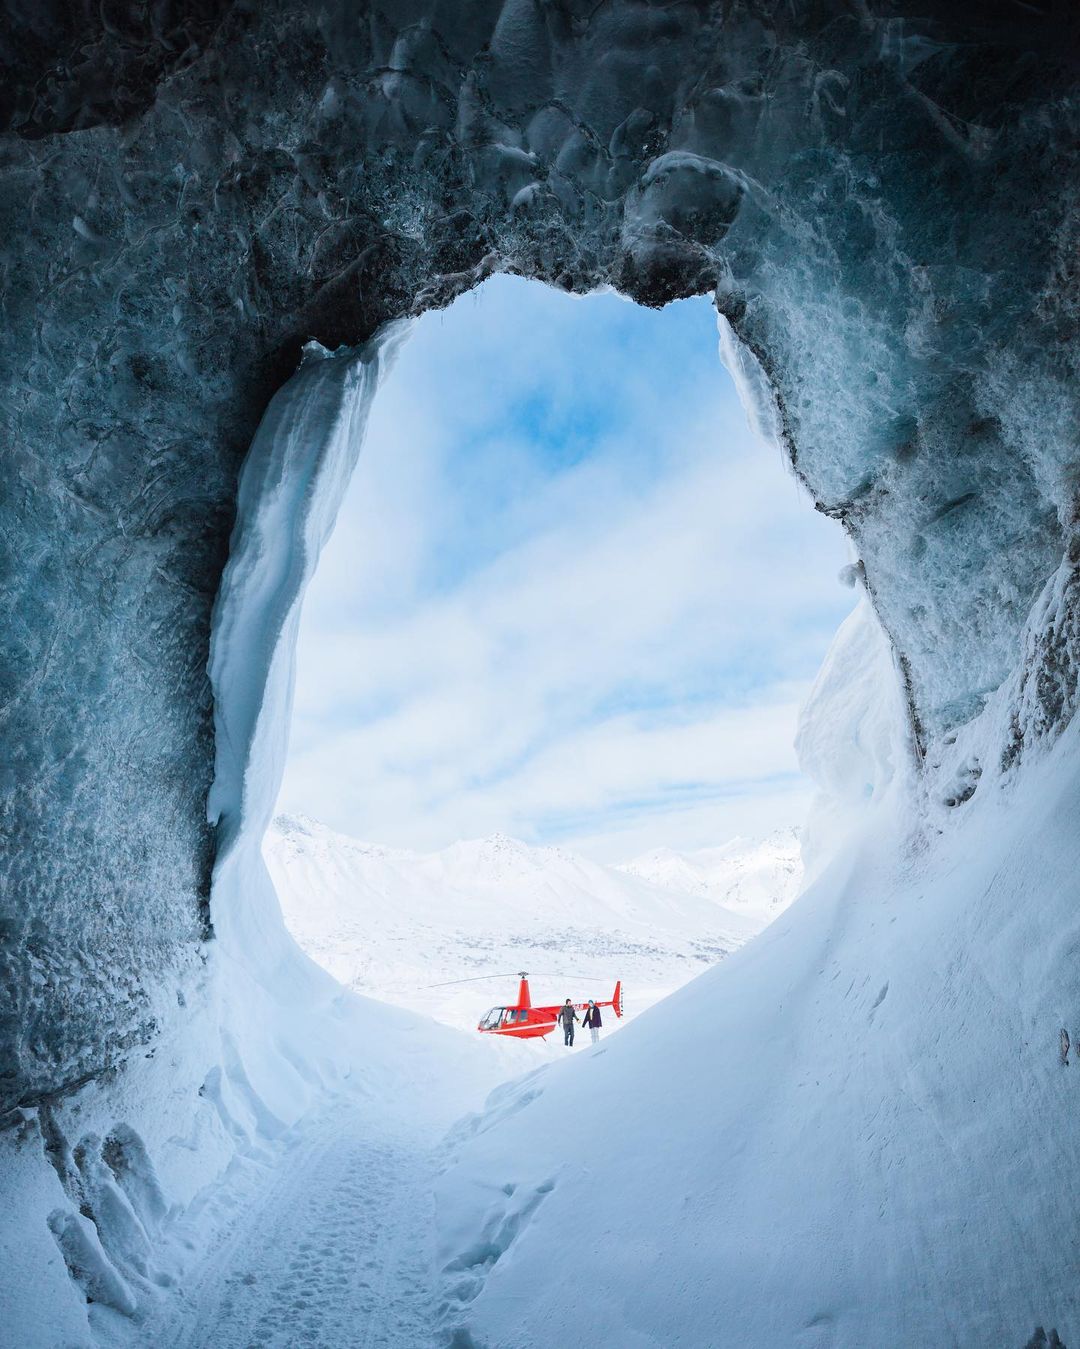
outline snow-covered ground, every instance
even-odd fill
[[[139,1062],[104,1091],[40,1115],[54,1168],[35,1167],[35,1120],[0,1138],[5,1203],[0,1204],[0,1249],[4,1253],[1,1344],[17,1349],[223,1349],[366,1346],[370,1349],[416,1349],[431,1342],[439,1292],[433,1198],[442,1135],[460,1114],[478,1109],[506,1070],[465,1035],[412,1014],[352,995],[316,974],[323,995],[313,1006],[309,993],[281,1019],[247,987],[247,1019],[236,1005],[224,1013],[222,1066],[211,1070],[193,1101],[182,1087],[193,1065],[183,1042],[164,1042],[154,1063]],[[142,1133],[117,1123],[117,1116],[141,1118]],[[211,1183],[199,1183],[209,1165],[219,1169]],[[147,1110],[145,1095],[168,1106]],[[26,1223],[26,1212],[41,1213],[41,1223]]]
[[[610,998],[616,979],[622,979],[628,1020],[745,943],[793,899],[802,876],[798,839],[790,829],[761,841],[740,840],[702,854],[655,853],[623,867],[602,866],[557,847],[531,847],[505,836],[459,843],[431,855],[395,850],[350,839],[310,819],[279,815],[263,844],[288,927],[303,948],[345,986],[471,1032],[487,1008],[517,996],[517,970],[529,970],[534,1003]],[[514,1041],[509,1047],[525,1069],[536,1046]]]
[[[245,1137],[225,1179],[165,1227],[156,1253],[159,1283],[171,1278],[174,1286],[142,1302],[135,1328],[102,1308],[94,1324],[103,1343],[159,1349],[225,1349],[362,1346],[366,1349],[402,1349],[430,1344],[439,1293],[433,1188],[443,1162],[439,1146],[446,1128],[464,1111],[478,1108],[503,1071],[466,1037],[399,1010],[345,994],[337,1009],[339,1037],[353,1046],[357,1057],[340,1081],[290,1128],[261,1121]],[[321,1047],[307,1046],[314,1058]]]
[[[165,1040],[155,1060],[124,1072],[112,1088],[40,1117],[53,1149],[54,1169],[42,1176],[30,1151],[15,1147],[8,1170],[10,1206],[0,1213],[0,1244],[9,1262],[11,1296],[5,1309],[21,1349],[93,1345],[171,1349],[363,1345],[373,1349],[422,1349],[446,1338],[445,1265],[435,1195],[458,1148],[452,1128],[484,1117],[486,1098],[512,1080],[514,1105],[526,1099],[536,1070],[566,1053],[549,1045],[485,1039],[474,1031],[478,1010],[516,991],[516,979],[430,990],[419,986],[493,965],[512,973],[523,952],[628,979],[634,1014],[743,944],[790,895],[799,869],[794,835],[728,849],[734,906],[726,909],[714,866],[711,895],[655,885],[628,870],[599,866],[558,849],[535,849],[502,837],[463,844],[426,856],[374,847],[338,835],[311,820],[276,821],[263,846],[293,933],[345,989],[294,949],[285,948],[276,978],[283,1004],[221,950],[217,982],[226,993],[195,1042]],[[175,1086],[200,1072],[198,1047],[218,1041],[220,1062],[205,1073],[197,1098]],[[38,1313],[35,1271],[54,1270],[61,1293],[45,1318]],[[169,1111],[142,1112],[143,1132],[115,1124],[117,1110],[136,1118],[142,1093],[171,1102]],[[742,903],[739,879],[747,869],[775,877]],[[48,1221],[28,1236],[21,1213],[40,1210]],[[246,886],[262,884],[250,856],[245,863]],[[96,1214],[93,1224],[69,1206],[80,1202]]]
[[[805,713],[802,742],[833,775],[817,816],[820,832],[831,817],[835,852],[800,898],[760,937],[647,1013],[616,1040],[497,1091],[485,1112],[460,1124],[438,1194],[447,1337],[490,1348],[748,1349],[753,1345],[900,1349],[933,1344],[969,1349],[1018,1349],[1080,1337],[1079,1172],[1075,1166],[1076,1064],[1060,1059],[1060,1028],[1078,1036],[1075,966],[1080,887],[1080,733],[1074,726],[1018,783],[999,773],[962,808],[918,800],[905,767],[889,655],[865,605],[845,624]],[[993,709],[979,729],[990,746],[999,733]]]

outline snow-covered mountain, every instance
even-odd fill
[[[790,833],[685,856],[665,850],[620,867],[603,866],[557,847],[531,847],[503,835],[455,844],[431,855],[393,849],[348,838],[309,818],[279,815],[264,842],[264,853],[280,897],[287,925],[307,951],[339,980],[355,990],[427,1014],[454,1026],[472,1030],[485,1008],[514,996],[517,970],[529,970],[535,1001],[610,996],[616,978],[623,979],[628,1018],[660,999],[745,942],[795,898],[800,874],[797,839]],[[477,977],[478,982],[431,986]]]
[[[756,917],[764,925],[789,905],[802,888],[803,872],[799,835],[795,828],[777,831],[760,840],[736,838],[722,846],[684,853],[667,848],[658,848],[615,868],[660,887],[710,899],[727,909]]]

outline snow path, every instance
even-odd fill
[[[394,1130],[354,1106],[339,1106],[285,1153],[258,1201],[238,1217],[233,1231],[211,1249],[185,1290],[186,1315],[170,1326],[153,1330],[152,1343],[174,1349],[277,1349],[305,1345],[337,1349],[419,1349],[434,1343],[433,1138]]]

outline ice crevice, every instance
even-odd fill
[[[5,1305],[29,1327],[43,1288],[56,1311],[42,1344],[134,1343],[148,1325],[202,1334],[186,1285],[232,1316],[240,1298],[193,1256],[251,1205],[294,1202],[281,1161],[305,1156],[313,1223],[340,1212],[316,1175],[384,1154],[408,1172],[417,1215],[433,1172],[374,1126],[425,1099],[425,1077],[461,1104],[469,1071],[445,1040],[424,1045],[410,1018],[348,998],[291,944],[258,849],[282,764],[298,606],[362,436],[367,407],[410,318],[505,270],[583,294],[608,285],[646,306],[694,293],[715,296],[722,349],[756,430],[851,537],[862,602],[837,636],[799,728],[800,755],[822,789],[807,831],[807,894],[768,934],[591,1057],[496,1099],[440,1155],[433,1238],[449,1281],[467,1251],[500,1250],[470,1265],[468,1297],[448,1289],[443,1327],[460,1344],[668,1346],[674,1306],[685,1343],[715,1343],[715,1325],[738,1326],[731,1344],[1029,1344],[1079,1341],[1073,1075],[1061,1031],[1076,1039],[1079,584],[1076,18],[1068,6],[851,5],[475,3],[171,6],[115,24],[107,16],[47,0],[31,16],[10,5],[0,112],[5,342],[0,517],[6,627],[0,801],[5,846],[0,966],[0,1237]],[[536,1273],[585,1213],[601,1236],[584,1254],[581,1288]],[[562,1164],[559,1120],[608,1119],[619,1108],[617,1145]],[[421,1283],[394,1241],[363,1257]],[[355,1240],[391,1211],[371,1166],[373,1204]],[[338,1106],[349,1127],[320,1133]],[[264,1272],[291,1288],[288,1264]]]

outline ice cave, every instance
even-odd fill
[[[1016,1348],[1080,1344],[1077,1130],[1080,605],[1077,148],[1080,11],[1063,0],[667,0],[418,0],[74,5],[5,5],[2,35],[5,641],[0,1099],[0,1339],[22,1346],[443,1345],[474,1349],[739,1349],[744,1345]],[[608,287],[649,308],[706,294],[751,425],[785,455],[818,510],[843,523],[861,601],[837,635],[801,717],[798,752],[820,789],[821,854],[804,894],[760,937],[628,1027],[584,1073],[576,1060],[505,1086],[467,1114],[470,1063],[412,1015],[349,996],[289,938],[260,849],[281,774],[299,607],[358,452],[379,380],[414,320],[502,272],[583,294]],[[361,1327],[312,1302],[311,1288],[369,1283],[373,1306],[405,1295],[378,1280],[379,1254],[403,1242],[407,1218],[392,1215],[404,1131],[438,1084],[445,1118],[434,1169],[412,1182],[432,1206],[401,1316]],[[297,1214],[317,1189],[334,1217],[265,1296],[263,1321],[236,1339],[229,1309],[257,1274],[266,1176],[291,1176]],[[378,1119],[393,1106],[394,1127],[335,1151],[343,1111]],[[585,1157],[565,1148],[565,1120],[595,1122],[608,1144]]]

